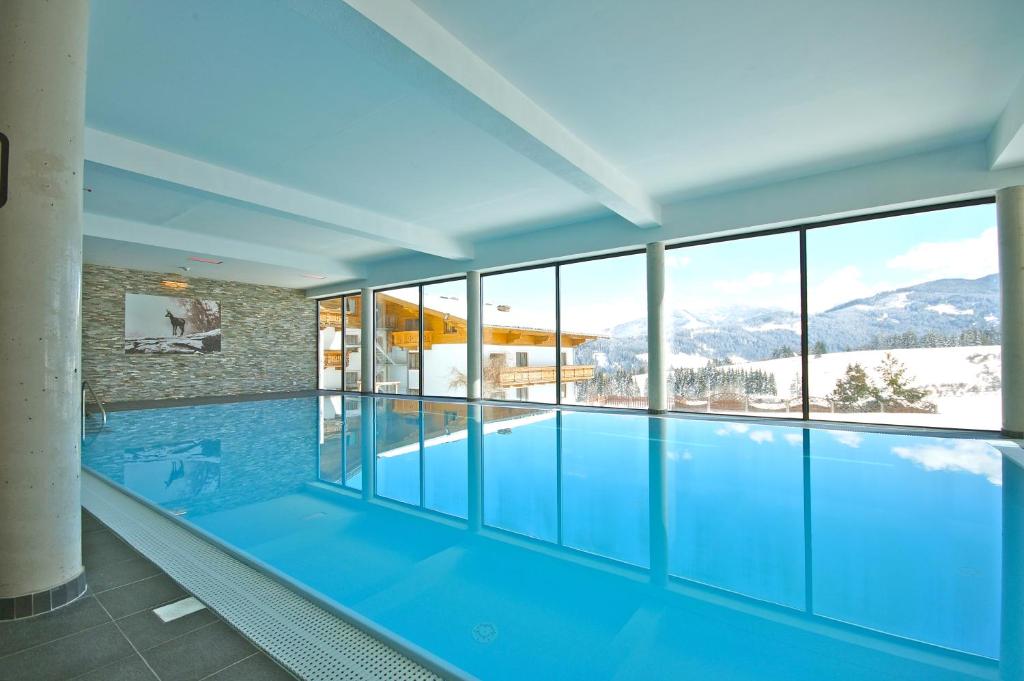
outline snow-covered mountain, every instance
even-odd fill
[[[999,322],[998,274],[977,279],[942,279],[855,299],[809,317],[809,341],[812,348],[820,342],[829,352],[894,347],[961,344],[952,340],[967,332],[977,335],[977,343],[991,343],[998,338]],[[757,362],[800,350],[800,316],[795,312],[778,309],[736,306],[697,313],[686,310],[673,311],[671,352],[723,360],[738,359]],[[643,319],[617,325],[611,329],[610,338],[586,344],[579,361],[586,361],[588,351],[605,353],[612,364],[630,365],[632,359],[646,351],[646,332]]]

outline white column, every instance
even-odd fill
[[[648,389],[649,409],[650,413],[664,413],[668,408],[667,382],[668,374],[668,351],[665,288],[665,243],[652,243],[647,245],[647,303],[648,325]]]
[[[0,210],[0,478],[0,618],[9,613],[10,599],[17,598],[15,616],[44,612],[78,596],[84,588],[80,538],[80,352],[84,101],[88,0],[11,0],[4,2],[0,24],[0,130],[9,140],[8,198]]]
[[[374,365],[374,349],[375,345],[374,332],[374,298],[372,290],[368,288],[363,288],[360,293],[361,297],[361,336],[360,340],[361,380],[361,392],[368,394],[374,393],[375,388]]]
[[[476,271],[467,272],[467,399],[472,400],[480,400],[482,393],[482,373],[481,368],[482,346],[482,324],[480,288],[480,272]]]
[[[1002,378],[1003,432],[1011,436],[1024,437],[1024,186],[1016,186],[997,191],[998,233],[1001,294]]]

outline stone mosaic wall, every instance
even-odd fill
[[[240,394],[315,389],[316,385],[316,306],[300,292],[289,289],[189,277],[190,288],[180,293],[161,286],[168,274],[87,265],[83,267],[82,306],[82,373],[105,402]],[[127,355],[123,350],[125,292],[158,295],[178,295],[218,300],[221,304],[222,352],[209,354]]]

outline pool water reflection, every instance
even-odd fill
[[[1015,635],[1022,631],[1020,540],[1024,470],[985,441],[732,422],[339,395],[111,414],[110,426],[83,450],[83,464],[231,545],[468,674],[483,678],[756,678],[760,679],[1023,678]]]

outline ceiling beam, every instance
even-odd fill
[[[243,261],[271,265],[294,270],[300,273],[318,275],[337,281],[352,281],[362,279],[365,272],[347,263],[307,253],[298,252],[190,231],[144,223],[86,212],[83,216],[83,234],[87,236],[193,253],[233,261]]]
[[[1024,164],[1024,78],[1022,78],[1011,97],[1006,107],[994,127],[989,139],[990,168],[995,170]]]
[[[372,56],[403,79],[547,170],[575,186],[638,227],[655,227],[661,224],[661,207],[633,180],[598,153],[409,0],[349,0],[330,2],[319,0],[289,0],[293,8],[332,30],[349,44]]]
[[[85,132],[85,156],[88,161],[157,179],[313,221],[336,231],[414,251],[449,259],[459,260],[471,258],[473,254],[469,246],[438,230],[411,223],[282,185],[88,127]]]

